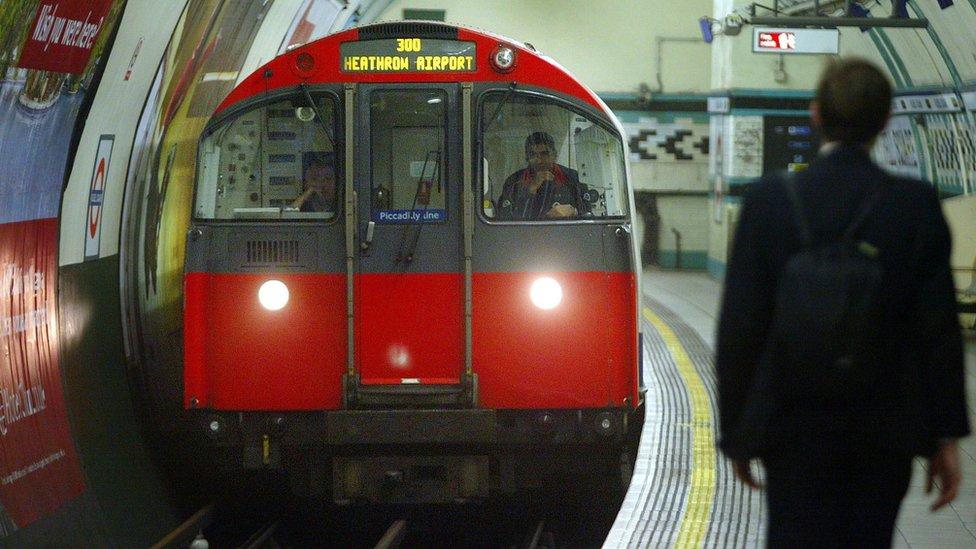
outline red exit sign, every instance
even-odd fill
[[[796,50],[796,34],[793,32],[784,32],[759,32],[757,40],[758,40],[757,47],[766,50],[788,50],[792,51]]]
[[[839,31],[835,29],[808,29],[794,28],[790,29],[774,28],[754,28],[753,53],[807,54],[835,54],[839,52]]]

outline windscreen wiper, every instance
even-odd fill
[[[495,122],[502,108],[507,105],[515,93],[517,84],[513,81],[509,86],[508,91],[502,100],[488,119],[482,131],[482,134],[489,129],[491,125]]]
[[[335,142],[329,128],[322,117],[319,109],[312,98],[310,93],[306,84],[302,82],[299,86],[310,106],[313,110],[315,117],[329,140],[332,151],[337,153]]]
[[[430,203],[430,190],[428,196],[420,216],[415,220],[408,222],[409,227],[416,227],[406,253],[404,255],[404,247],[407,240],[407,228],[402,232],[397,254],[394,262],[404,261],[409,264],[413,259],[422,229],[425,224],[424,218]],[[432,158],[434,162],[431,180],[437,179],[438,183],[438,189],[440,189],[440,176],[441,150],[427,151],[422,169],[417,181],[417,186],[410,212],[411,218],[416,211],[416,207],[427,170]]]

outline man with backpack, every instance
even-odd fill
[[[769,547],[890,547],[894,523],[909,483],[914,455],[928,458],[928,488],[939,487],[933,511],[953,501],[961,480],[957,439],[969,433],[964,377],[963,350],[949,263],[950,237],[935,188],[928,183],[884,173],[871,159],[868,150],[889,119],[892,90],[887,78],[867,60],[849,59],[833,63],[823,74],[810,113],[824,140],[820,154],[807,170],[793,174],[769,174],[749,189],[743,204],[727,272],[717,340],[717,361],[721,450],[732,460],[735,474],[752,488],[758,488],[749,460],[760,459],[764,468],[769,516]]]

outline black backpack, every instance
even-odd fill
[[[779,279],[766,359],[772,360],[780,398],[798,399],[816,408],[840,411],[858,403],[875,386],[883,370],[880,366],[883,326],[883,268],[879,258],[881,251],[873,245],[858,238],[858,233],[880,198],[883,185],[879,185],[863,202],[839,240],[822,244],[815,243],[802,207],[794,179],[790,177],[785,182],[802,248],[788,259]]]

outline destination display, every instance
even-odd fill
[[[360,41],[343,43],[340,47],[340,71],[347,72],[389,73],[406,72],[476,72],[476,48],[474,42],[437,39],[405,38]]]

